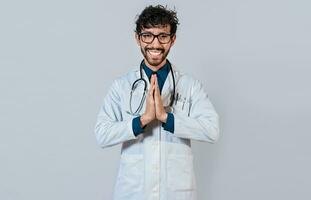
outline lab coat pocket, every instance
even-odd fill
[[[189,116],[190,115],[191,103],[189,100],[184,98],[185,99],[180,99],[176,100],[173,104],[173,113],[177,114],[181,114]]]
[[[122,154],[121,157],[120,161],[120,165],[117,180],[115,190],[115,199],[127,199],[140,196],[142,192],[143,188],[143,184],[144,176],[143,177],[144,168],[143,155],[138,155]]]
[[[171,191],[185,191],[194,190],[195,188],[194,180],[193,161],[193,156],[191,155],[169,155],[167,163],[167,177],[168,187],[169,187]]]

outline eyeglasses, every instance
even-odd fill
[[[140,33],[139,36],[144,43],[151,44],[154,40],[156,38],[158,39],[159,43],[164,44],[166,44],[170,42],[171,38],[173,35],[174,34],[161,33],[157,35],[153,35],[155,34],[148,32],[144,32],[146,33]]]

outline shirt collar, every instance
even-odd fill
[[[143,64],[143,68],[145,72],[148,77],[148,78],[150,82],[151,75],[155,73],[159,79],[160,79],[164,82],[168,74],[170,69],[169,66],[169,64],[166,60],[166,62],[159,70],[155,72],[148,67],[145,63],[144,61]]]

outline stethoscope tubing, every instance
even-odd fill
[[[142,60],[140,64],[140,78],[134,81],[131,88],[130,98],[129,103],[130,113],[133,115],[138,115],[138,112],[141,110],[146,97],[147,89],[147,82],[143,77],[142,73],[144,60]],[[142,98],[138,107],[135,112],[133,112],[132,107],[132,96],[135,89],[136,85],[139,81],[143,81],[144,85],[144,92]],[[175,78],[173,70],[170,62],[167,59],[171,73],[173,81],[173,96],[172,94],[170,98],[170,102],[169,106],[171,107],[172,106],[175,99]]]

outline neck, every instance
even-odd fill
[[[167,61],[167,59],[164,59],[160,64],[156,66],[150,65],[146,59],[144,59],[144,61],[147,66],[148,67],[153,71],[155,72],[162,68],[166,63]]]

